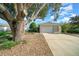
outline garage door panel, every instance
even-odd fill
[[[51,33],[53,32],[53,28],[51,27],[42,27],[40,30],[40,32]]]

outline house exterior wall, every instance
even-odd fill
[[[0,27],[0,31],[10,31],[11,30],[10,27]]]
[[[57,25],[49,24],[43,24],[41,25],[40,26],[40,33],[61,33],[61,26]]]
[[[53,31],[53,30],[52,26],[48,26],[50,25],[46,26],[40,26],[40,32],[52,33]]]

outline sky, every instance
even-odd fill
[[[62,22],[65,23],[63,22],[68,22],[71,17],[76,17],[74,16],[79,15],[79,3],[63,3],[61,8],[60,9],[60,13],[56,23],[62,23]],[[39,19],[38,19],[34,22],[41,24],[39,23],[48,22],[52,22],[53,23],[54,22],[55,23],[53,20],[54,20],[54,16],[49,14],[52,13],[51,8],[49,8],[47,15],[44,19],[45,20]]]
[[[79,3],[63,3],[61,7],[59,12],[60,12],[59,16],[56,22],[56,23],[57,23],[68,22],[71,17],[76,17],[74,16],[79,15]],[[54,22],[55,24],[55,21],[53,21],[54,19],[53,12],[52,11],[52,7],[51,9],[49,6],[48,11],[46,15],[47,16],[43,18],[45,19],[36,19],[35,23],[36,22],[38,24],[42,23],[51,22],[53,23]],[[3,20],[0,19],[0,24],[6,24],[7,22]]]

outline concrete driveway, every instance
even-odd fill
[[[79,37],[77,36],[78,37],[64,34],[53,34],[43,33],[44,36],[52,52],[55,56],[79,56]]]

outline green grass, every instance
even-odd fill
[[[10,37],[11,33],[12,32],[5,32],[7,31],[3,32],[5,31],[0,31],[0,50],[6,49],[10,49],[15,46],[21,43],[21,44],[25,44],[27,42],[25,40],[15,41],[12,40],[12,37]]]
[[[10,35],[12,33],[8,31],[0,31],[0,36],[6,36],[7,34]]]
[[[0,50],[9,49],[10,49],[15,46],[19,44],[24,44],[28,43],[24,40],[17,41],[7,40],[8,39],[4,40],[4,41],[0,43]]]
[[[11,40],[12,39],[11,34],[11,32],[5,31],[0,31],[0,40],[8,39]]]
[[[17,42],[6,40],[7,41],[3,41],[0,45],[0,49],[9,49],[13,47],[18,44]]]

